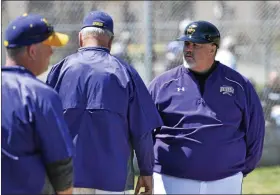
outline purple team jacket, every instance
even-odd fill
[[[2,97],[1,146],[1,170],[2,174],[1,187],[1,194],[41,194],[44,186],[47,174],[45,165],[66,159],[73,156],[73,145],[67,125],[64,120],[63,115],[62,105],[57,93],[51,88],[41,81],[37,79],[30,71],[21,66],[2,67]]]
[[[145,85],[137,72],[130,66],[110,54],[108,49],[99,47],[88,47],[84,48],[80,48],[77,53],[69,56],[54,66],[50,72],[47,79],[47,84],[54,88],[58,93],[63,102],[64,115],[75,143],[76,156],[74,158],[74,187],[92,188],[109,191],[124,191],[128,172],[128,164],[131,148],[135,149],[141,175],[152,175],[153,171],[154,159],[152,133],[154,129],[162,125],[162,121],[159,114]]]
[[[182,178],[206,181],[218,180],[232,175],[241,171],[245,175],[251,172],[257,165],[261,157],[263,146],[265,127],[263,112],[258,96],[250,82],[239,73],[220,63],[217,63],[217,67],[208,78],[205,83],[205,90],[202,96],[200,92],[198,82],[190,71],[182,65],[168,71],[159,76],[153,80],[148,88],[156,105],[164,123],[156,137],[154,149],[155,155],[155,164],[154,171],[160,173]]]

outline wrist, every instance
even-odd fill
[[[153,171],[141,171],[140,169],[140,176],[152,176],[153,175]]]

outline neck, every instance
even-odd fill
[[[7,56],[6,62],[6,66],[8,66],[21,65],[19,64],[14,60],[13,60],[8,57]]]
[[[83,47],[101,47],[105,48],[110,49],[108,46],[108,42],[102,41],[103,40],[93,39],[87,39],[89,40],[84,40],[82,46]]]
[[[14,66],[16,65],[21,66],[27,69],[35,75],[36,75],[36,74],[28,64],[29,63],[25,63],[24,60],[18,60],[12,59],[9,57],[7,57],[6,62],[6,64],[4,65],[9,66]]]

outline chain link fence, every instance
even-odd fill
[[[55,49],[51,63],[53,64],[71,53],[75,52],[78,47],[78,34],[83,18],[89,11],[96,10],[102,10],[107,12],[113,17],[115,24],[115,43],[111,53],[121,55],[133,64],[147,83],[155,76],[168,69],[168,64],[167,45],[174,40],[180,35],[180,31],[179,27],[182,20],[187,19],[190,21],[199,20],[206,20],[212,22],[219,28],[222,37],[231,36],[236,40],[235,55],[237,59],[237,70],[242,74],[251,79],[254,83],[262,99],[264,106],[266,118],[270,118],[271,110],[274,105],[280,104],[280,99],[277,95],[280,91],[280,82],[277,76],[280,72],[280,1],[149,1],[149,5],[146,1],[28,1],[2,1],[2,29],[4,30],[10,20],[23,13],[37,13],[46,17],[49,23],[53,24],[56,30],[64,32],[70,35],[71,39],[69,45],[62,49]],[[5,61],[5,54],[2,50],[2,65]],[[46,74],[39,77],[44,80]],[[268,90],[264,93],[264,89]]]
[[[153,50],[152,53],[152,65],[153,76],[159,74],[165,70],[167,44],[180,35],[179,27],[180,23],[183,19],[196,20],[207,20],[217,25],[220,30],[222,38],[229,35],[234,37],[237,41],[236,51],[237,61],[237,69],[246,76],[250,77],[258,84],[264,85],[268,78],[269,72],[273,70],[279,71],[280,33],[279,29],[280,21],[280,5],[279,1],[258,1],[254,2],[248,1],[213,1],[209,2],[191,1],[160,1],[150,2],[151,9],[151,13],[147,16],[144,1],[58,1],[2,1],[2,29],[5,29],[9,21],[21,14],[26,12],[31,13],[38,13],[44,16],[55,26],[56,30],[68,33],[71,37],[70,43],[66,48],[57,50],[52,59],[52,63],[71,53],[75,52],[78,47],[78,34],[81,24],[83,18],[89,11],[98,9],[106,11],[114,18],[116,36],[115,43],[122,41],[127,36],[127,50],[132,62],[139,70],[144,67],[145,47],[148,36],[152,37]],[[147,18],[152,23],[151,29],[147,29]],[[118,52],[119,47],[115,47],[113,52]],[[147,36],[147,31],[151,34]],[[124,31],[129,32],[125,35]]]

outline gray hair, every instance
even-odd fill
[[[82,35],[83,39],[84,38],[88,36],[100,36],[105,35],[109,37],[110,40],[114,35],[113,34],[113,33],[106,29],[103,29],[95,27],[86,27],[84,28],[80,31]]]
[[[17,57],[25,51],[26,47],[24,45],[23,47],[9,48],[7,48],[7,53],[8,57],[14,60],[16,60]]]

